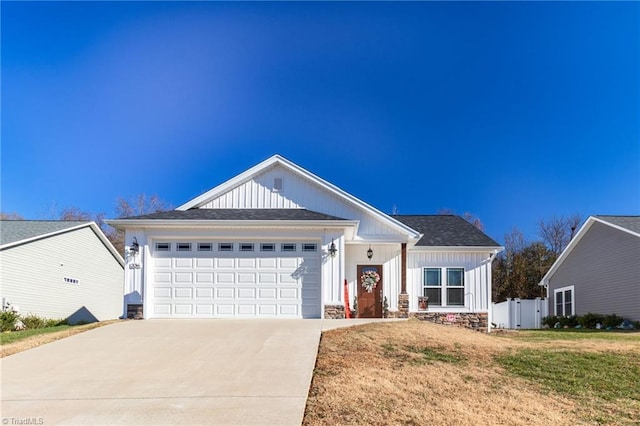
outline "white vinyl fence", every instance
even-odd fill
[[[492,304],[492,322],[496,328],[513,329],[541,329],[541,319],[548,315],[548,302],[546,298],[526,299],[521,299],[516,298],[512,299],[508,299],[504,302]]]

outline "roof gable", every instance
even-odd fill
[[[278,155],[274,155],[268,159],[177,208],[181,211],[202,208],[237,208],[244,209],[267,208],[302,208],[329,215],[354,220],[360,220],[359,235],[366,239],[368,235],[396,235],[409,240],[417,240],[420,236],[419,232],[389,216],[332,184]],[[274,188],[275,178],[284,178],[283,188]]]
[[[597,216],[590,216],[567,246],[549,269],[538,285],[545,285],[549,279],[561,266],[595,223],[600,223],[617,230],[628,233],[636,237],[640,238],[640,216],[608,216],[601,215]]]
[[[459,216],[451,215],[393,215],[393,217],[423,234],[423,236],[416,245],[418,247],[443,247],[447,246],[470,247],[500,247],[500,245],[466,220]]]
[[[243,220],[266,221],[283,221],[287,220],[298,221],[309,221],[313,220],[334,221],[342,221],[344,219],[304,209],[208,209],[192,209],[185,211],[176,210],[160,212],[135,217],[123,218],[125,220],[131,219],[150,220]]]
[[[57,235],[88,227],[93,231],[96,236],[119,263],[124,267],[124,260],[112,244],[107,238],[95,222],[89,221],[40,221],[18,220],[2,220],[0,223],[0,250],[8,249],[35,241],[56,236]]]

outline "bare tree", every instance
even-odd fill
[[[575,233],[582,220],[581,214],[575,214],[568,217],[561,216],[557,217],[555,216],[547,221],[541,220],[538,223],[538,233],[544,243],[557,257],[566,247],[575,234]]]
[[[91,214],[87,212],[81,210],[77,207],[67,207],[60,212],[58,219],[64,221],[89,221],[93,220]]]
[[[169,210],[172,208],[170,204],[162,200],[156,195],[147,196],[146,194],[142,193],[133,198],[134,199],[126,200],[120,197],[117,201],[116,209],[117,217],[120,218],[142,215]]]
[[[474,226],[481,231],[484,231],[485,227],[479,218],[475,215],[466,211],[462,216],[463,218]],[[438,215],[457,215],[452,209],[444,208],[438,211]]]

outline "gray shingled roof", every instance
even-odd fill
[[[53,221],[9,220],[0,220],[0,245],[10,244],[16,242],[56,232],[88,223],[88,221]]]
[[[500,245],[481,231],[461,217],[453,215],[392,215],[392,217],[423,234],[423,237],[418,241],[417,246],[464,246],[499,247]]]
[[[599,219],[624,228],[629,230],[633,232],[640,233],[640,216],[617,216],[601,215],[597,215],[593,216]]]
[[[198,208],[184,211],[174,210],[132,217],[121,218],[124,220],[275,220],[346,220],[341,218],[325,214],[304,209],[212,209]]]

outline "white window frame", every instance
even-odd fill
[[[260,246],[260,251],[265,252],[275,252],[276,250],[276,244],[274,243],[261,243]]]
[[[303,243],[302,246],[302,251],[305,252],[315,252],[318,250],[318,246],[317,243]]]
[[[169,242],[156,242],[155,245],[155,251],[158,252],[167,252],[171,251],[171,243]]]
[[[197,251],[213,251],[213,244],[211,243],[198,243]]]
[[[430,306],[434,306],[446,308],[462,308],[466,307],[466,268],[459,266],[449,266],[445,267],[437,266],[426,266],[422,268],[421,296],[426,296],[426,289],[434,289],[439,288],[440,290],[441,303],[437,304],[430,300],[428,302]],[[425,278],[427,270],[440,270],[440,286],[427,286]],[[450,286],[448,282],[448,274],[450,270],[462,270],[462,286]],[[448,292],[449,289],[462,289],[462,304],[456,304],[454,305],[449,303]]]
[[[221,252],[233,252],[234,250],[234,244],[232,243],[224,243],[220,242],[222,243],[218,243],[218,251]]]
[[[554,316],[571,316],[575,315],[576,310],[575,301],[575,285],[570,285],[572,286],[567,286],[555,289],[554,290]],[[566,312],[566,304],[565,296],[567,291],[571,291],[571,313],[567,314]],[[562,303],[562,307],[563,313],[556,312],[558,311],[558,302],[557,294],[562,293],[563,300]]]
[[[297,252],[297,243],[281,243],[281,252]]]
[[[176,251],[183,252],[187,252],[192,251],[192,243],[182,242],[177,242],[176,245]]]
[[[253,252],[255,248],[255,247],[254,243],[239,243],[239,251],[244,252]]]

